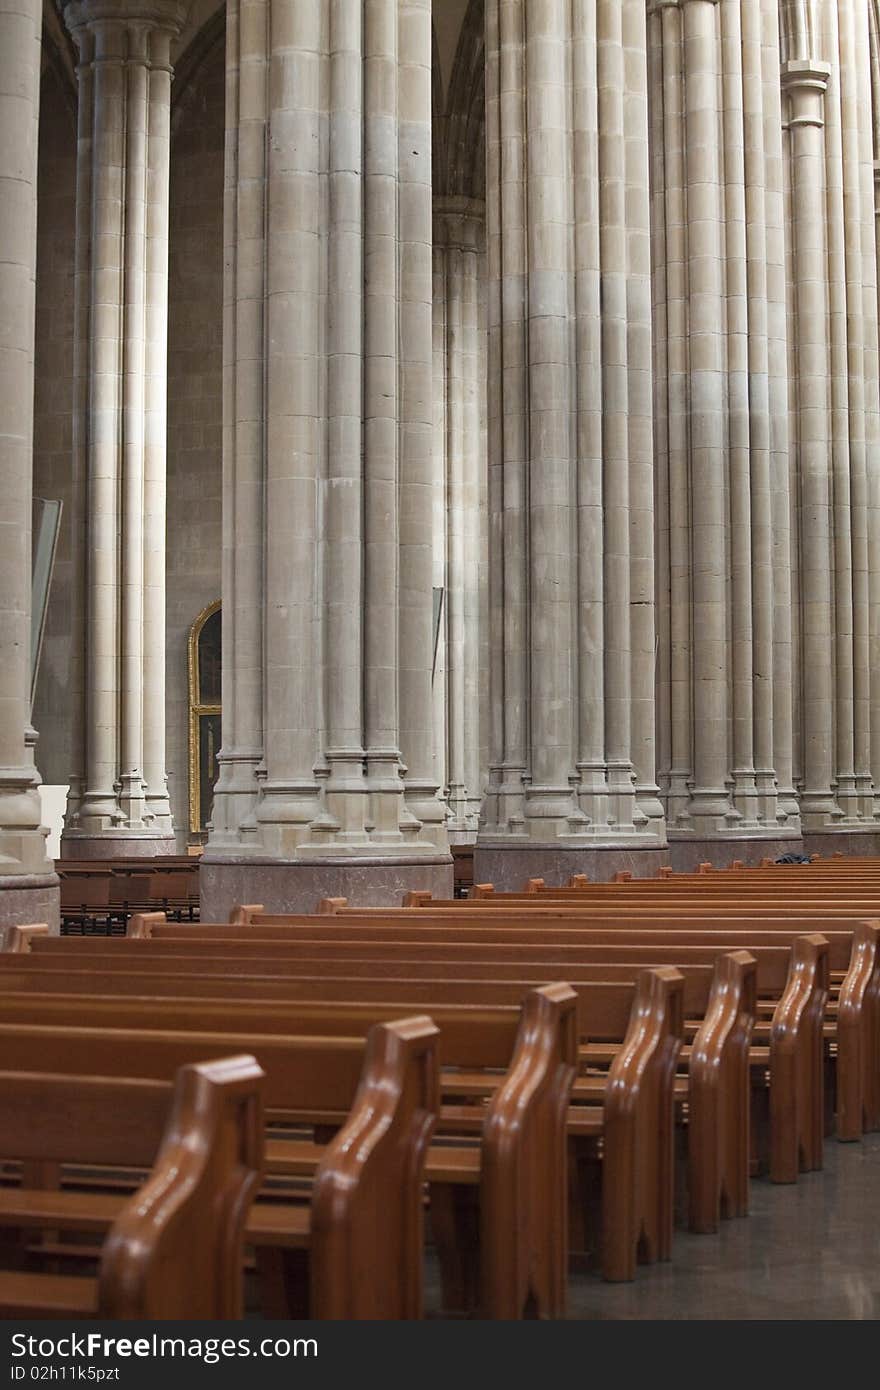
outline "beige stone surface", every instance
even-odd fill
[[[73,516],[75,533],[85,535],[72,585],[74,668],[84,678],[73,682],[78,701],[73,734],[71,787],[65,829],[65,853],[70,854],[77,838],[88,848],[103,834],[153,841],[158,852],[173,846],[165,764],[165,591],[167,392],[168,251],[171,41],[185,20],[185,6],[176,0],[152,0],[137,8],[83,0],[65,6],[64,17],[78,52],[78,115]]]
[[[187,798],[185,636],[195,615],[222,592],[224,603],[224,754],[211,854],[228,861],[443,854],[449,836],[479,838],[493,856],[601,854],[656,854],[670,836],[681,864],[715,843],[871,842],[880,812],[880,390],[877,273],[880,104],[877,6],[858,0],[595,0],[433,0],[412,0],[229,0],[225,71],[218,3],[143,2],[143,26],[113,23],[112,7],[90,0],[69,9],[109,60],[80,74],[79,160],[75,169],[68,55],[55,56],[43,77],[34,454],[36,487],[69,502],[37,704],[38,760],[98,830],[184,827]],[[23,329],[33,249],[33,194],[4,203],[14,270],[3,268],[4,321]],[[0,731],[17,786],[30,786],[17,657],[0,681]],[[30,426],[21,392],[5,392],[19,448],[10,497],[22,509]],[[6,639],[25,614],[25,566],[5,566],[0,591]],[[7,0],[0,19],[22,44],[29,0]],[[186,82],[171,123],[167,40]],[[17,383],[31,370],[19,343],[0,340]],[[431,621],[433,587],[446,590],[436,666]],[[16,83],[0,94],[32,136]],[[170,293],[164,287],[165,229],[170,229]]]
[[[188,640],[193,622],[208,605],[220,598],[222,559],[222,371],[223,228],[222,223],[225,82],[224,44],[221,36],[182,92],[177,93],[172,115],[170,218],[167,489],[166,698],[168,784],[177,843],[182,849],[190,835]]]
[[[51,922],[57,922],[57,884],[46,851],[46,830],[42,826],[30,709],[31,511],[33,471],[33,423],[37,182],[41,6],[34,0],[1,0],[0,11],[0,285],[0,558],[0,922],[7,924],[17,913],[43,909]]]

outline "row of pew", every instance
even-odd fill
[[[607,1280],[632,1280],[638,1264],[671,1258],[676,1210],[696,1233],[748,1212],[750,1179],[763,1172],[781,1184],[822,1166],[825,1137],[853,1141],[880,1124],[880,863],[740,869],[553,889],[533,880],[522,894],[502,894],[480,884],[467,902],[416,895],[401,909],[361,909],[328,899],[317,914],[281,916],[243,905],[230,923],[173,923],[162,912],[135,915],[125,939],[55,938],[42,927],[20,927],[0,960],[0,1044],[8,1075],[33,1074],[69,1095],[90,1084],[173,1088],[196,1067],[230,1068],[260,1094],[234,1111],[244,1129],[226,1145],[241,1183],[228,1262],[209,1260],[226,1292],[194,1315],[191,1288],[161,1288],[168,1316],[236,1316],[243,1299],[242,1269],[251,1270],[266,1316],[415,1317],[422,1314],[425,1222],[440,1265],[443,1313],[501,1318],[562,1317],[572,1264],[596,1266]],[[112,1251],[121,1248],[117,1228],[145,1178],[145,1153],[75,1152],[69,1133],[54,1139],[25,1124],[5,1148],[1,1224],[21,1265],[0,1278],[0,1303],[8,1316],[37,1315],[51,1303],[41,1266],[86,1238],[101,1261],[98,1283],[111,1316],[153,1316],[149,1299],[114,1312]],[[65,1276],[51,1297],[71,1315],[82,1278]],[[117,1128],[110,1112],[104,1118],[108,1145]]]
[[[162,909],[171,920],[194,921],[199,917],[199,860],[192,856],[162,856],[145,858],[122,858],[102,861],[62,859],[54,864],[60,883],[60,910],[62,935],[124,935],[130,918],[136,913]]]

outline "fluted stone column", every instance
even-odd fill
[[[484,465],[481,431],[481,381],[484,370],[479,318],[479,278],[484,238],[484,205],[471,200],[453,197],[434,200],[435,331],[440,331],[435,363],[435,398],[439,404],[435,439],[442,504],[434,524],[442,529],[443,565],[439,582],[444,591],[444,606],[441,614],[445,733],[442,766],[449,808],[448,832],[458,842],[473,839],[477,829],[485,775],[481,762],[480,738],[481,548],[481,481]]]
[[[46,853],[46,831],[41,825],[41,812],[30,725],[31,558],[37,154],[42,8],[38,0],[0,0],[0,355],[0,682],[0,944],[8,924],[45,921],[58,928],[58,882]]]
[[[794,328],[798,377],[794,440],[797,452],[800,495],[801,537],[799,584],[802,619],[801,661],[805,672],[801,708],[803,746],[801,808],[805,827],[830,824],[841,815],[833,794],[833,663],[830,657],[832,637],[832,521],[830,511],[830,427],[827,385],[829,369],[824,181],[824,100],[831,67],[808,58],[789,58],[781,74],[789,108],[788,129],[790,167]]]
[[[790,27],[781,81],[787,95],[793,240],[792,295],[798,362],[795,426],[797,430],[801,547],[799,577],[803,634],[802,673],[803,818],[811,849],[841,843],[835,837],[871,832],[872,840],[849,841],[863,853],[876,846],[877,725],[880,715],[871,651],[877,626],[877,591],[873,576],[878,541],[875,479],[878,455],[877,302],[877,248],[872,181],[871,40],[868,6],[823,0],[811,8],[810,24]]]
[[[224,728],[212,834],[202,864],[203,912],[223,916],[234,901],[259,900],[277,907],[312,907],[326,893],[343,893],[357,901],[397,901],[405,887],[451,888],[451,861],[433,761],[432,648],[432,498],[431,33],[429,0],[336,0],[231,0],[227,7],[226,283],[224,417]]]
[[[74,694],[82,703],[74,719],[79,737],[63,840],[63,854],[75,857],[151,854],[175,851],[165,772],[165,541],[168,237],[171,41],[183,24],[186,6],[178,0],[80,0],[65,7],[65,21],[77,45],[79,94],[77,196],[74,493],[74,530],[80,542],[74,621],[85,620],[74,636]]]
[[[728,5],[712,0],[654,0],[649,10],[652,126],[655,145],[653,214],[656,424],[661,645],[658,698],[662,786],[667,803],[674,864],[714,854],[712,843],[735,838],[739,857],[770,853],[770,843],[800,835],[791,782],[791,619],[786,601],[790,566],[786,380],[779,375],[786,334],[781,211],[781,131],[778,84],[771,55],[779,50],[764,0]]]
[[[611,851],[618,865],[645,849],[652,855],[666,843],[654,779],[653,716],[653,508],[650,367],[650,250],[645,9],[642,0],[602,0],[594,7],[543,0],[488,0],[487,51],[491,732],[489,789],[477,847],[477,875],[514,884],[533,871],[557,878],[592,864],[591,852]]]

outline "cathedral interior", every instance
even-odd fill
[[[0,0],[0,1317],[415,1319],[877,1319],[880,1052],[880,0]]]
[[[681,868],[800,852],[874,853],[880,821],[880,406],[877,287],[880,90],[877,5],[866,0],[676,0],[378,0],[368,5],[320,0],[83,0],[9,3],[4,47],[11,66],[5,208],[7,480],[2,786],[3,919],[52,912],[53,860],[202,852],[202,901],[214,916],[254,896],[288,909],[335,890],[375,903],[451,883],[451,852],[469,846],[477,878],[515,886],[529,876]]]

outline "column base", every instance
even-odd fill
[[[709,862],[716,868],[727,868],[736,860],[747,866],[758,866],[764,858],[776,859],[787,853],[810,853],[799,833],[770,835],[741,835],[696,836],[678,839],[670,832],[668,860],[675,872],[694,873],[702,862]]]
[[[451,855],[442,854],[409,858],[386,856],[334,858],[288,862],[248,859],[211,859],[207,850],[200,860],[200,916],[204,922],[227,922],[232,908],[241,903],[261,903],[269,912],[314,913],[323,897],[346,897],[352,906],[401,906],[405,895],[412,890],[429,890],[434,897],[451,898],[453,894],[453,864]]]
[[[875,831],[841,829],[837,830],[805,831],[803,835],[804,852],[808,854],[819,854],[825,857],[830,857],[837,853],[850,857],[880,857],[880,825]]]
[[[592,881],[609,881],[617,871],[626,870],[641,878],[656,876],[660,867],[669,864],[669,852],[665,846],[610,846],[599,848],[567,848],[554,844],[519,844],[481,843],[477,841],[474,854],[474,883],[493,883],[499,891],[522,892],[529,878],[541,877],[551,887],[564,886],[572,875],[578,873],[587,874]]]
[[[61,860],[93,860],[137,858],[149,858],[179,854],[175,835],[133,836],[110,835],[103,836],[74,833],[62,834],[60,849]]]
[[[7,928],[11,926],[38,923],[47,923],[51,933],[57,935],[60,931],[60,889],[58,876],[54,873],[46,875],[18,875],[0,876],[0,949],[5,949],[6,944]]]

